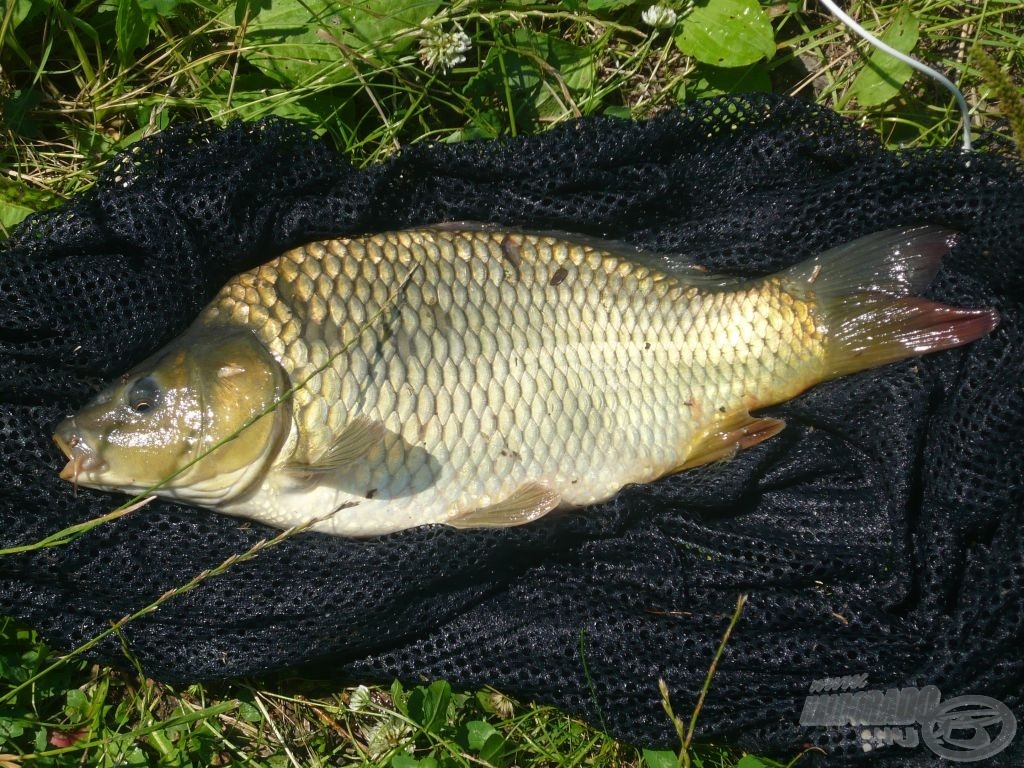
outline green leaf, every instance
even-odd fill
[[[52,123],[38,119],[33,113],[35,107],[46,100],[38,84],[26,88],[15,90],[11,96],[5,97],[0,96],[0,128],[9,129],[19,134],[24,138],[38,139],[41,135],[41,128],[44,123],[48,128],[52,127]]]
[[[262,721],[262,714],[258,708],[249,702],[245,701],[239,701],[238,714],[240,718],[249,723],[257,723]]]
[[[735,768],[770,768],[770,764],[753,755],[747,755],[743,756],[737,764]]]
[[[57,202],[50,194],[32,189],[20,182],[8,179],[0,178],[0,235],[4,235],[15,225],[32,213],[53,206]],[[7,678],[15,682],[21,682],[29,676],[28,661],[22,666],[10,666],[0,660],[0,678]],[[57,681],[58,690],[63,681]],[[48,679],[43,683],[49,683]]]
[[[452,695],[450,685],[445,681],[435,681],[425,688],[420,685],[410,693],[408,700],[408,713],[410,718],[419,725],[428,733],[437,733],[444,724],[447,718],[447,714]]]
[[[492,725],[485,721],[475,720],[465,723],[465,742],[469,749],[477,754],[483,760],[494,765],[500,765],[507,744],[501,733]]]
[[[704,63],[720,67],[737,67],[751,64],[761,59],[770,59],[775,53],[774,35],[769,19],[756,0],[707,0],[697,5],[684,17],[675,42],[680,51]]]
[[[678,768],[678,755],[674,752],[670,750],[661,750],[643,749],[642,753],[644,764],[649,768]]]
[[[519,28],[510,37],[491,48],[479,73],[468,82],[464,91],[481,114],[497,108],[507,113],[511,108],[511,119],[518,130],[535,128],[539,122],[573,113],[572,101],[579,106],[591,92],[595,79],[595,65],[592,51],[588,47],[575,45],[557,37]]]
[[[66,698],[65,713],[75,722],[80,722],[86,718],[86,714],[89,708],[89,701],[85,694],[78,688],[71,688],[66,693]]]
[[[14,225],[18,224],[29,215],[34,212],[33,209],[15,202],[0,199],[0,235],[6,235]]]
[[[311,0],[300,2],[274,0],[268,4],[252,3],[246,35],[247,52],[243,55],[253,65],[285,86],[301,85],[322,77],[325,84],[347,83],[355,79],[355,66],[370,67],[395,58],[414,43],[420,23],[433,14],[440,5],[439,0],[351,0],[342,4],[331,0]],[[221,12],[217,19],[227,26],[234,26],[236,10],[232,5]]]
[[[629,107],[615,105],[611,105],[604,108],[603,113],[604,115],[628,120],[632,118],[632,112]]]
[[[11,739],[17,738],[24,734],[25,730],[22,724],[7,718],[0,717],[0,745]]]
[[[595,79],[595,66],[592,52],[589,48],[572,44],[558,37],[519,29],[513,35],[516,54],[509,70],[510,81],[516,76],[515,69],[519,66],[524,90],[529,88],[532,73],[541,70],[540,80],[534,96],[534,105],[540,118],[562,115],[568,109],[562,85],[569,91],[569,95],[577,101],[589,91]]]
[[[472,721],[466,723],[467,737],[467,744],[469,748],[478,752],[492,735],[500,735],[496,728],[488,722],[476,720]]]
[[[392,768],[437,768],[439,762],[431,753],[418,760],[408,753],[399,753],[392,758],[391,764]]]
[[[305,95],[292,89],[283,88],[274,80],[259,72],[240,73],[235,79],[230,112],[224,112],[224,103],[232,78],[231,72],[222,70],[208,80],[208,93],[197,98],[197,102],[208,108],[212,113],[232,118],[239,117],[245,120],[254,121],[271,114],[300,122],[314,129],[320,128],[327,117],[338,108],[336,95],[330,92],[315,92]]]
[[[147,755],[141,748],[136,746],[118,762],[118,766],[124,766],[124,768],[146,768],[151,765],[150,759]]]
[[[390,690],[390,696],[393,704],[397,711],[406,717],[409,717],[408,700],[408,695],[405,691],[400,681],[396,679],[392,684]]]
[[[766,63],[761,60],[745,67],[716,67],[708,65],[698,65],[685,88],[686,99],[709,97],[724,94],[734,93],[771,92],[771,82]]]
[[[133,53],[148,43],[150,34],[157,22],[158,16],[152,9],[143,9],[139,0],[119,0],[115,25],[117,40],[117,47],[122,65],[127,66]]]
[[[587,0],[587,9],[594,11],[608,11],[619,10],[637,4],[637,0]]]
[[[874,50],[867,60],[851,86],[850,93],[861,106],[868,107],[881,105],[897,95],[905,82],[911,77],[913,70],[909,65],[880,50]],[[902,53],[909,53],[917,43],[919,36],[919,23],[907,5],[901,5],[893,20],[881,36],[881,40]]]
[[[21,23],[31,16],[36,15],[46,9],[51,4],[46,0],[14,0],[10,20],[8,26],[8,34],[12,33]],[[6,1],[3,6],[0,6],[0,22],[2,22],[3,16],[6,9]]]
[[[163,17],[172,16],[179,3],[179,0],[137,0],[140,7],[144,10],[150,10]]]

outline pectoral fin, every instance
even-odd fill
[[[695,446],[690,450],[685,462],[672,471],[680,471],[717,461],[730,459],[741,449],[751,447],[779,433],[786,426],[783,420],[767,417],[761,418],[752,416],[746,411],[741,411],[720,423]]]
[[[448,521],[449,525],[460,529],[471,528],[489,528],[510,527],[525,524],[542,517],[559,505],[561,496],[540,484],[530,483],[521,487],[509,497],[498,503],[466,512]]]
[[[374,446],[382,442],[387,431],[381,422],[364,417],[355,417],[342,431],[334,442],[314,460],[307,463],[293,462],[288,465],[288,471],[295,476],[307,477],[335,473],[343,470],[354,462],[364,458]]]

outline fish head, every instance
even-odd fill
[[[287,374],[264,346],[250,331],[225,328],[207,328],[187,333],[105,388],[90,403],[55,427],[54,440],[69,460],[59,476],[73,483],[102,490],[139,493],[160,484],[155,493],[212,508],[243,493],[279,451],[290,417],[287,401],[281,402],[287,388]]]

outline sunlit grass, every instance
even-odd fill
[[[0,5],[0,237],[29,212],[50,207],[91,186],[104,161],[144,136],[185,120],[227,121],[277,115],[300,121],[360,166],[382,160],[409,143],[528,134],[586,115],[605,114],[643,118],[692,98],[721,92],[723,83],[765,88],[822,104],[876,132],[889,147],[952,146],[958,142],[960,117],[947,93],[915,74],[892,98],[877,106],[861,106],[852,88],[864,65],[862,44],[812,2],[761,2],[772,21],[777,51],[771,59],[751,65],[744,79],[731,81],[679,51],[669,30],[653,31],[641,22],[639,1],[610,12],[591,11],[587,2],[490,3],[465,0],[442,4],[428,23],[460,26],[473,41],[465,60],[444,71],[426,69],[418,55],[419,23],[391,30],[389,47],[354,45],[334,34],[327,18],[318,39],[334,51],[318,68],[302,67],[305,58],[280,41],[255,39],[258,3],[205,1],[177,4],[172,13],[154,20],[147,43],[126,50],[115,35],[111,4],[87,0],[74,4],[18,0]],[[453,764],[639,766],[643,753],[553,709],[510,700],[496,692],[447,693],[448,708],[436,728],[409,711],[410,691],[286,677],[178,690],[147,679],[138,671],[118,671],[52,655],[30,629],[0,618],[0,767],[31,765],[410,765],[405,759]],[[900,6],[911,8],[921,35],[913,53],[958,81],[970,105],[975,139],[983,151],[1018,152],[1024,131],[1019,96],[1024,78],[1024,8],[1018,0],[875,2],[850,1],[845,7],[869,27],[884,32]],[[701,747],[685,753],[696,767],[770,764],[727,748]],[[268,57],[295,68],[287,83],[270,76],[258,65]],[[501,750],[483,757],[489,727],[500,735]],[[696,702],[673,702],[688,717]],[[423,688],[417,700],[447,694]],[[126,646],[125,668],[134,666]]]

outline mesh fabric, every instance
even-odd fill
[[[847,758],[928,759],[926,748],[862,750],[858,727],[799,727],[798,718],[811,680],[867,672],[870,689],[935,684],[946,698],[966,693],[997,697],[1024,718],[1024,483],[1024,172],[1008,159],[935,150],[884,152],[874,138],[827,111],[783,98],[746,97],[706,101],[643,123],[590,118],[532,138],[410,147],[388,162],[359,171],[288,121],[176,128],[145,140],[109,163],[94,188],[58,209],[30,218],[0,253],[0,547],[26,543],[111,510],[122,499],[72,487],[56,477],[62,462],[50,436],[54,423],[87,399],[99,383],[124,371],[182,330],[229,276],[315,238],[455,220],[475,220],[591,234],[687,255],[711,269],[749,275],[774,271],[834,245],[884,228],[929,223],[951,226],[964,233],[928,295],[962,307],[997,307],[1003,319],[997,331],[969,346],[827,383],[766,413],[787,419],[783,434],[733,459],[621,492],[600,507],[501,532],[424,528],[362,542],[304,533],[236,566],[123,629],[146,674],[171,682],[257,674],[309,662],[361,681],[444,677],[460,688],[489,684],[511,694],[557,705],[636,743],[671,743],[675,736],[658,700],[657,678],[665,678],[678,711],[688,712],[740,592],[751,598],[720,663],[697,734],[763,752],[793,752],[810,743]],[[33,623],[59,650],[74,647],[178,584],[273,533],[255,524],[159,501],[64,546],[0,559],[0,610]],[[116,638],[91,651],[98,661],[126,664]]]

